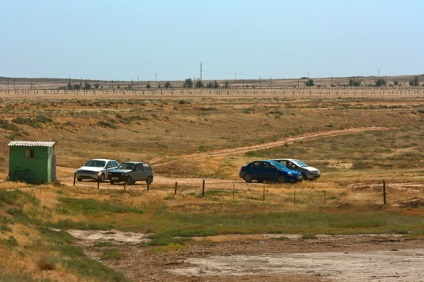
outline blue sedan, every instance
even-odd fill
[[[239,177],[243,179],[249,183],[255,180],[259,182],[268,181],[275,181],[279,183],[290,182],[298,182],[303,180],[301,173],[291,170],[282,164],[275,161],[269,160],[261,160],[259,161],[255,161],[250,163],[245,166],[242,166],[239,173]]]

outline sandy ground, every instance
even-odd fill
[[[148,247],[141,247],[146,240],[147,235],[129,232],[111,231],[93,231],[69,230],[76,239],[77,244],[81,246],[89,256],[124,274],[133,281],[297,281],[424,281],[422,274],[424,262],[424,240],[416,239],[407,239],[400,235],[319,235],[314,239],[302,239],[300,235],[265,234],[251,235],[229,235],[204,238],[195,238],[194,243],[183,249],[155,254],[150,252]],[[122,253],[122,259],[112,260],[99,259],[103,249],[92,245],[100,240],[112,243]]]

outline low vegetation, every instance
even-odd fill
[[[424,198],[422,185],[424,178],[422,143],[424,98],[422,93],[418,95],[371,94],[371,90],[364,89],[354,94],[335,89],[328,95],[321,89],[295,94],[286,89],[245,91],[237,89],[212,95],[207,91],[223,91],[190,88],[178,91],[166,88],[162,92],[111,94],[104,95],[75,93],[50,96],[3,97],[0,106],[0,177],[7,177],[8,143],[12,140],[56,140],[58,182],[46,185],[33,185],[17,182],[0,182],[0,251],[3,255],[0,260],[4,268],[0,275],[0,281],[60,280],[64,277],[70,281],[126,281],[125,274],[114,271],[101,262],[128,259],[117,244],[99,241],[91,246],[98,255],[97,261],[86,255],[67,231],[71,229],[129,231],[146,234],[149,240],[138,245],[150,255],[176,251],[194,242],[193,238],[232,234],[251,234],[264,233],[281,234],[280,240],[285,240],[284,234],[302,234],[302,239],[312,240],[319,234],[336,234],[389,233],[412,237],[424,237]],[[104,183],[97,190],[94,183],[85,182],[79,186],[72,186],[72,174],[77,167],[94,157],[106,157],[121,161],[132,160],[151,161],[156,175],[168,181],[155,180],[148,192],[144,183],[130,186],[124,191],[122,186]],[[322,177],[317,181],[295,184],[257,183],[245,184],[238,176],[239,167],[252,160],[276,157],[295,157],[321,169]],[[258,145],[281,140],[289,140],[280,146],[249,149],[237,154],[236,148]],[[318,133],[372,127],[378,129],[356,132],[312,137]],[[387,187],[387,204],[383,198],[383,180]],[[309,135],[294,142],[289,138]],[[205,179],[205,191],[200,190]]]

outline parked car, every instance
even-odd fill
[[[286,167],[280,163],[275,161],[269,160],[261,160],[257,161],[253,161],[245,166],[242,166],[239,173],[239,177],[244,179],[247,182],[251,182],[256,179],[258,182],[269,181],[275,181],[279,183],[290,182],[295,182],[302,181],[302,177],[301,173],[291,170]]]
[[[116,168],[120,165],[119,164],[116,160],[106,159],[91,159],[86,163],[82,166],[76,170],[76,178],[78,181],[82,181],[84,179],[91,179],[98,180],[102,183],[105,179],[108,171],[112,169]],[[99,172],[101,172],[101,174],[99,177]]]
[[[152,168],[149,163],[145,162],[135,162],[131,161],[122,163],[119,167],[108,172],[107,177],[111,184],[118,182],[126,182],[126,184],[131,185],[138,181],[146,181],[146,183],[150,185],[153,181],[153,172]]]
[[[314,180],[320,177],[321,174],[319,169],[316,168],[308,165],[301,161],[296,159],[283,158],[281,159],[274,159],[272,160],[280,163],[284,165],[291,170],[293,170],[301,173],[304,180]]]

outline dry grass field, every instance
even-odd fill
[[[242,276],[248,281],[356,281],[346,276],[315,269],[313,274],[293,270],[270,272],[264,268],[230,271],[219,270],[219,266],[187,270],[198,264],[191,259],[221,256],[321,252],[355,252],[415,249],[421,252],[424,229],[424,153],[422,149],[424,132],[424,89],[406,86],[409,77],[387,78],[389,84],[396,79],[402,86],[348,88],[344,86],[348,80],[324,79],[315,81],[317,87],[297,89],[298,80],[276,80],[267,82],[249,81],[231,82],[231,89],[127,88],[128,83],[122,82],[120,88],[111,89],[108,82],[100,90],[80,91],[56,90],[67,80],[27,82],[23,80],[0,83],[0,179],[6,180],[8,172],[8,143],[13,140],[56,141],[57,171],[58,179],[55,183],[39,185],[1,181],[0,187],[0,259],[4,272],[0,276],[0,281],[127,281],[215,281],[235,281]],[[73,184],[73,172],[90,158],[110,158],[120,161],[133,160],[150,161],[156,176],[148,192],[145,183],[127,186],[101,183],[98,190],[96,182],[84,181]],[[267,159],[277,157],[298,158],[321,170],[322,177],[316,181],[305,181],[297,184],[245,183],[238,176],[240,166],[256,159]],[[402,273],[394,281],[405,281],[415,278]],[[92,230],[92,235],[75,236],[79,230]],[[383,202],[383,180],[386,184],[387,202]],[[122,238],[138,237],[131,242]],[[367,78],[371,84],[374,78]]]

